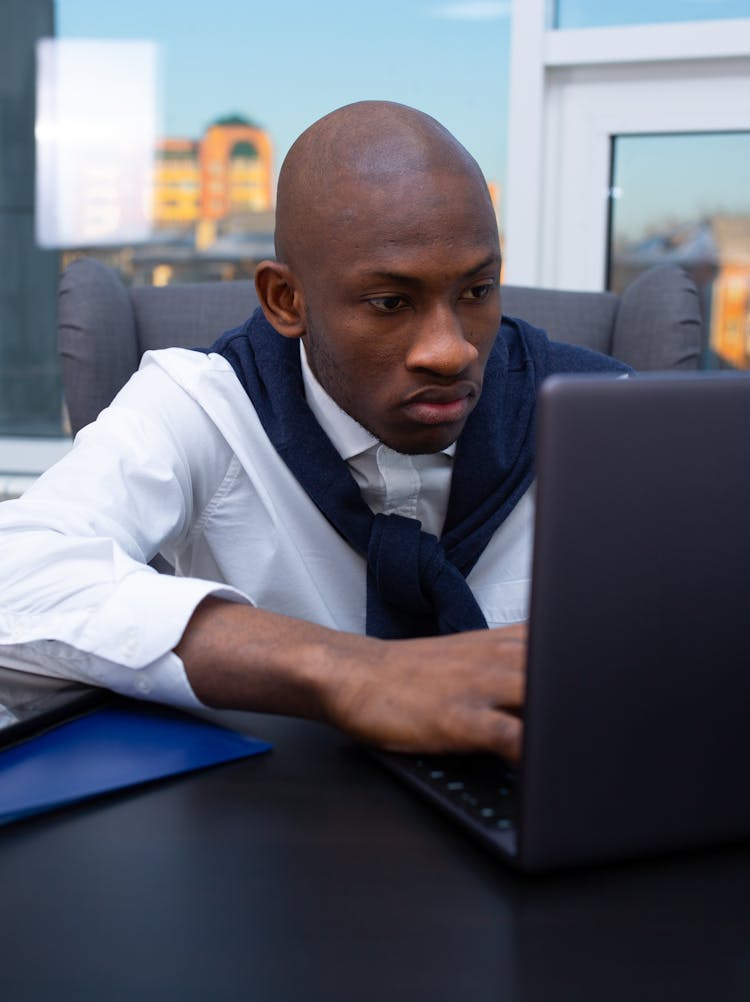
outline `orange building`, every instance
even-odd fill
[[[199,142],[188,139],[164,139],[159,143],[156,153],[154,179],[154,221],[157,226],[175,224],[196,223],[200,217],[200,183]]]
[[[200,152],[201,192],[201,218],[207,220],[221,220],[234,212],[246,210],[265,211],[273,206],[272,149],[270,139],[265,130],[238,116],[233,116],[219,120],[208,127],[201,143]]]
[[[217,222],[239,213],[269,211],[273,204],[273,170],[271,141],[265,130],[238,116],[230,116],[210,124],[201,140],[169,138],[161,141],[156,152],[154,184],[154,221],[159,228],[177,224],[211,227]]]
[[[719,271],[713,282],[711,300],[711,340],[713,349],[727,362],[734,367],[744,369],[750,368],[750,216],[715,216],[711,222],[718,253]]]

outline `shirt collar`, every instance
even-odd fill
[[[341,456],[346,461],[379,445],[379,440],[342,409],[328,394],[320,384],[310,368],[305,351],[300,342],[301,369],[307,403],[316,419]],[[440,452],[453,458],[457,444],[453,443]]]

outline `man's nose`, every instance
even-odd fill
[[[444,376],[457,376],[476,360],[478,353],[476,348],[467,337],[462,324],[453,309],[445,306],[427,313],[415,329],[406,357],[406,367],[411,370],[428,370]]]

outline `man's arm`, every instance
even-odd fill
[[[125,695],[189,707],[200,705],[189,685],[181,661],[172,653],[197,605],[209,594],[242,601],[247,597],[212,577],[160,575],[145,563],[169,540],[178,540],[198,518],[224,480],[232,452],[217,434],[209,417],[159,365],[148,364],[133,378],[98,421],[80,434],[72,451],[38,480],[22,499],[0,503],[0,661],[14,667],[103,686]],[[190,352],[197,364],[204,357]]]
[[[393,750],[429,752],[482,751],[494,752],[514,761],[519,758],[522,726],[517,714],[523,704],[526,627],[522,626],[415,640],[387,641],[336,631],[254,608],[209,597],[198,606],[175,650],[182,660],[190,683],[198,698],[208,706],[288,714],[326,721],[359,740]]]
[[[3,576],[0,592],[0,658],[18,667],[104,685],[118,692],[192,707],[200,700],[210,705],[296,714],[332,722],[353,736],[382,745],[420,750],[490,748],[512,754],[520,728],[511,712],[521,703],[523,644],[511,631],[497,630],[446,638],[386,642],[321,627],[267,612],[248,604],[253,598],[206,579],[160,576],[143,563],[167,541],[188,532],[228,475],[228,449],[194,399],[151,363],[127,386],[106,414],[80,438],[72,453],[39,481],[23,500],[0,505],[0,530]]]

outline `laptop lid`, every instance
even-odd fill
[[[540,390],[537,501],[518,862],[524,869],[540,869],[724,842],[750,837],[750,803],[745,772],[750,759],[748,621],[750,606],[750,462],[750,376],[738,373],[641,375],[627,380],[583,376],[551,378]]]
[[[413,756],[374,752],[389,769],[514,865],[531,872],[750,838],[750,801],[745,792],[745,764],[750,761],[750,685],[744,619],[748,607],[750,480],[744,435],[750,426],[750,375],[716,374],[639,376],[627,380],[597,376],[557,377],[542,386],[539,402],[537,505],[523,757],[518,773],[509,775],[501,761],[488,756]]]
[[[89,710],[102,703],[106,696],[103,690],[64,680],[34,674],[0,665],[0,749],[26,739]]]

